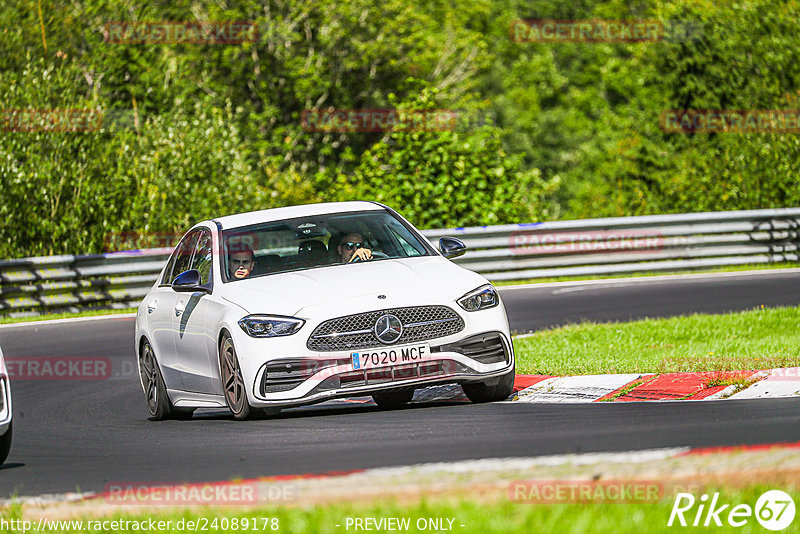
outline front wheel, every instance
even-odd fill
[[[233,415],[236,420],[244,420],[250,418],[255,410],[250,406],[247,398],[246,389],[238,360],[231,336],[226,332],[223,336],[220,345],[220,374],[224,391],[226,402]]]
[[[501,377],[499,381],[494,385],[490,386],[482,382],[462,384],[462,388],[467,397],[474,403],[478,403],[493,402],[505,400],[513,394],[513,390],[515,375],[515,369],[513,366],[510,371]]]

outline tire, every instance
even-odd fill
[[[164,381],[162,376],[153,350],[149,341],[145,341],[140,352],[139,359],[139,364],[140,378],[144,389],[151,418],[157,421],[168,419],[172,415],[173,409],[168,397]]]
[[[508,398],[513,392],[515,373],[515,368],[512,367],[510,371],[501,377],[497,384],[491,386],[482,382],[462,384],[462,388],[467,397],[474,403],[481,403],[502,401]]]
[[[414,393],[414,389],[405,389],[399,390],[373,394],[372,397],[375,402],[380,408],[387,409],[396,409],[408,403],[412,400]]]
[[[9,426],[6,432],[0,439],[0,466],[4,463],[8,456],[10,451],[12,441],[13,427],[13,421],[9,423]]]
[[[246,389],[241,372],[241,370],[231,336],[225,332],[220,343],[220,349],[219,353],[220,363],[220,375],[226,402],[233,415],[235,420],[244,420],[248,419],[255,414],[255,409],[250,406],[247,397]]]

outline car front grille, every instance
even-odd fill
[[[505,362],[509,361],[508,355],[502,340],[501,334],[496,332],[475,335],[457,342],[431,348],[431,353],[442,352],[455,352],[461,354],[481,363],[486,364]]]
[[[323,351],[357,350],[385,346],[375,335],[374,328],[378,319],[386,314],[395,315],[403,325],[402,334],[393,345],[419,342],[451,335],[464,329],[464,321],[455,311],[445,306],[420,306],[414,307],[387,309],[340,317],[323,322],[312,332],[306,344],[310,350]]]

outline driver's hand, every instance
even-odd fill
[[[360,248],[356,249],[349,261],[352,262],[357,258],[362,261],[364,261],[372,259],[372,252],[370,249]]]

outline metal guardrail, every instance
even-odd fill
[[[591,219],[426,231],[429,240],[449,235],[463,239],[470,251],[458,261],[462,266],[481,273],[491,281],[531,279],[546,277],[601,275],[657,271],[670,271],[747,264],[762,264],[798,260],[800,252],[800,208],[774,209]]]
[[[39,257],[0,261],[0,313],[20,316],[59,311],[77,311],[91,307],[122,308],[135,307],[152,286],[169,256],[170,249],[152,249],[148,250],[92,255],[67,255]]]
[[[800,257],[800,208],[608,218],[433,230],[422,231],[433,242],[446,235],[460,238],[467,244],[469,251],[455,261],[466,268],[479,272],[492,281],[532,279],[546,277],[619,274],[624,273],[697,269],[720,266],[797,261]],[[0,261],[0,314],[31,315],[55,311],[72,311],[94,307],[121,308],[136,306],[152,285],[171,251],[165,248],[94,255],[68,255]]]

